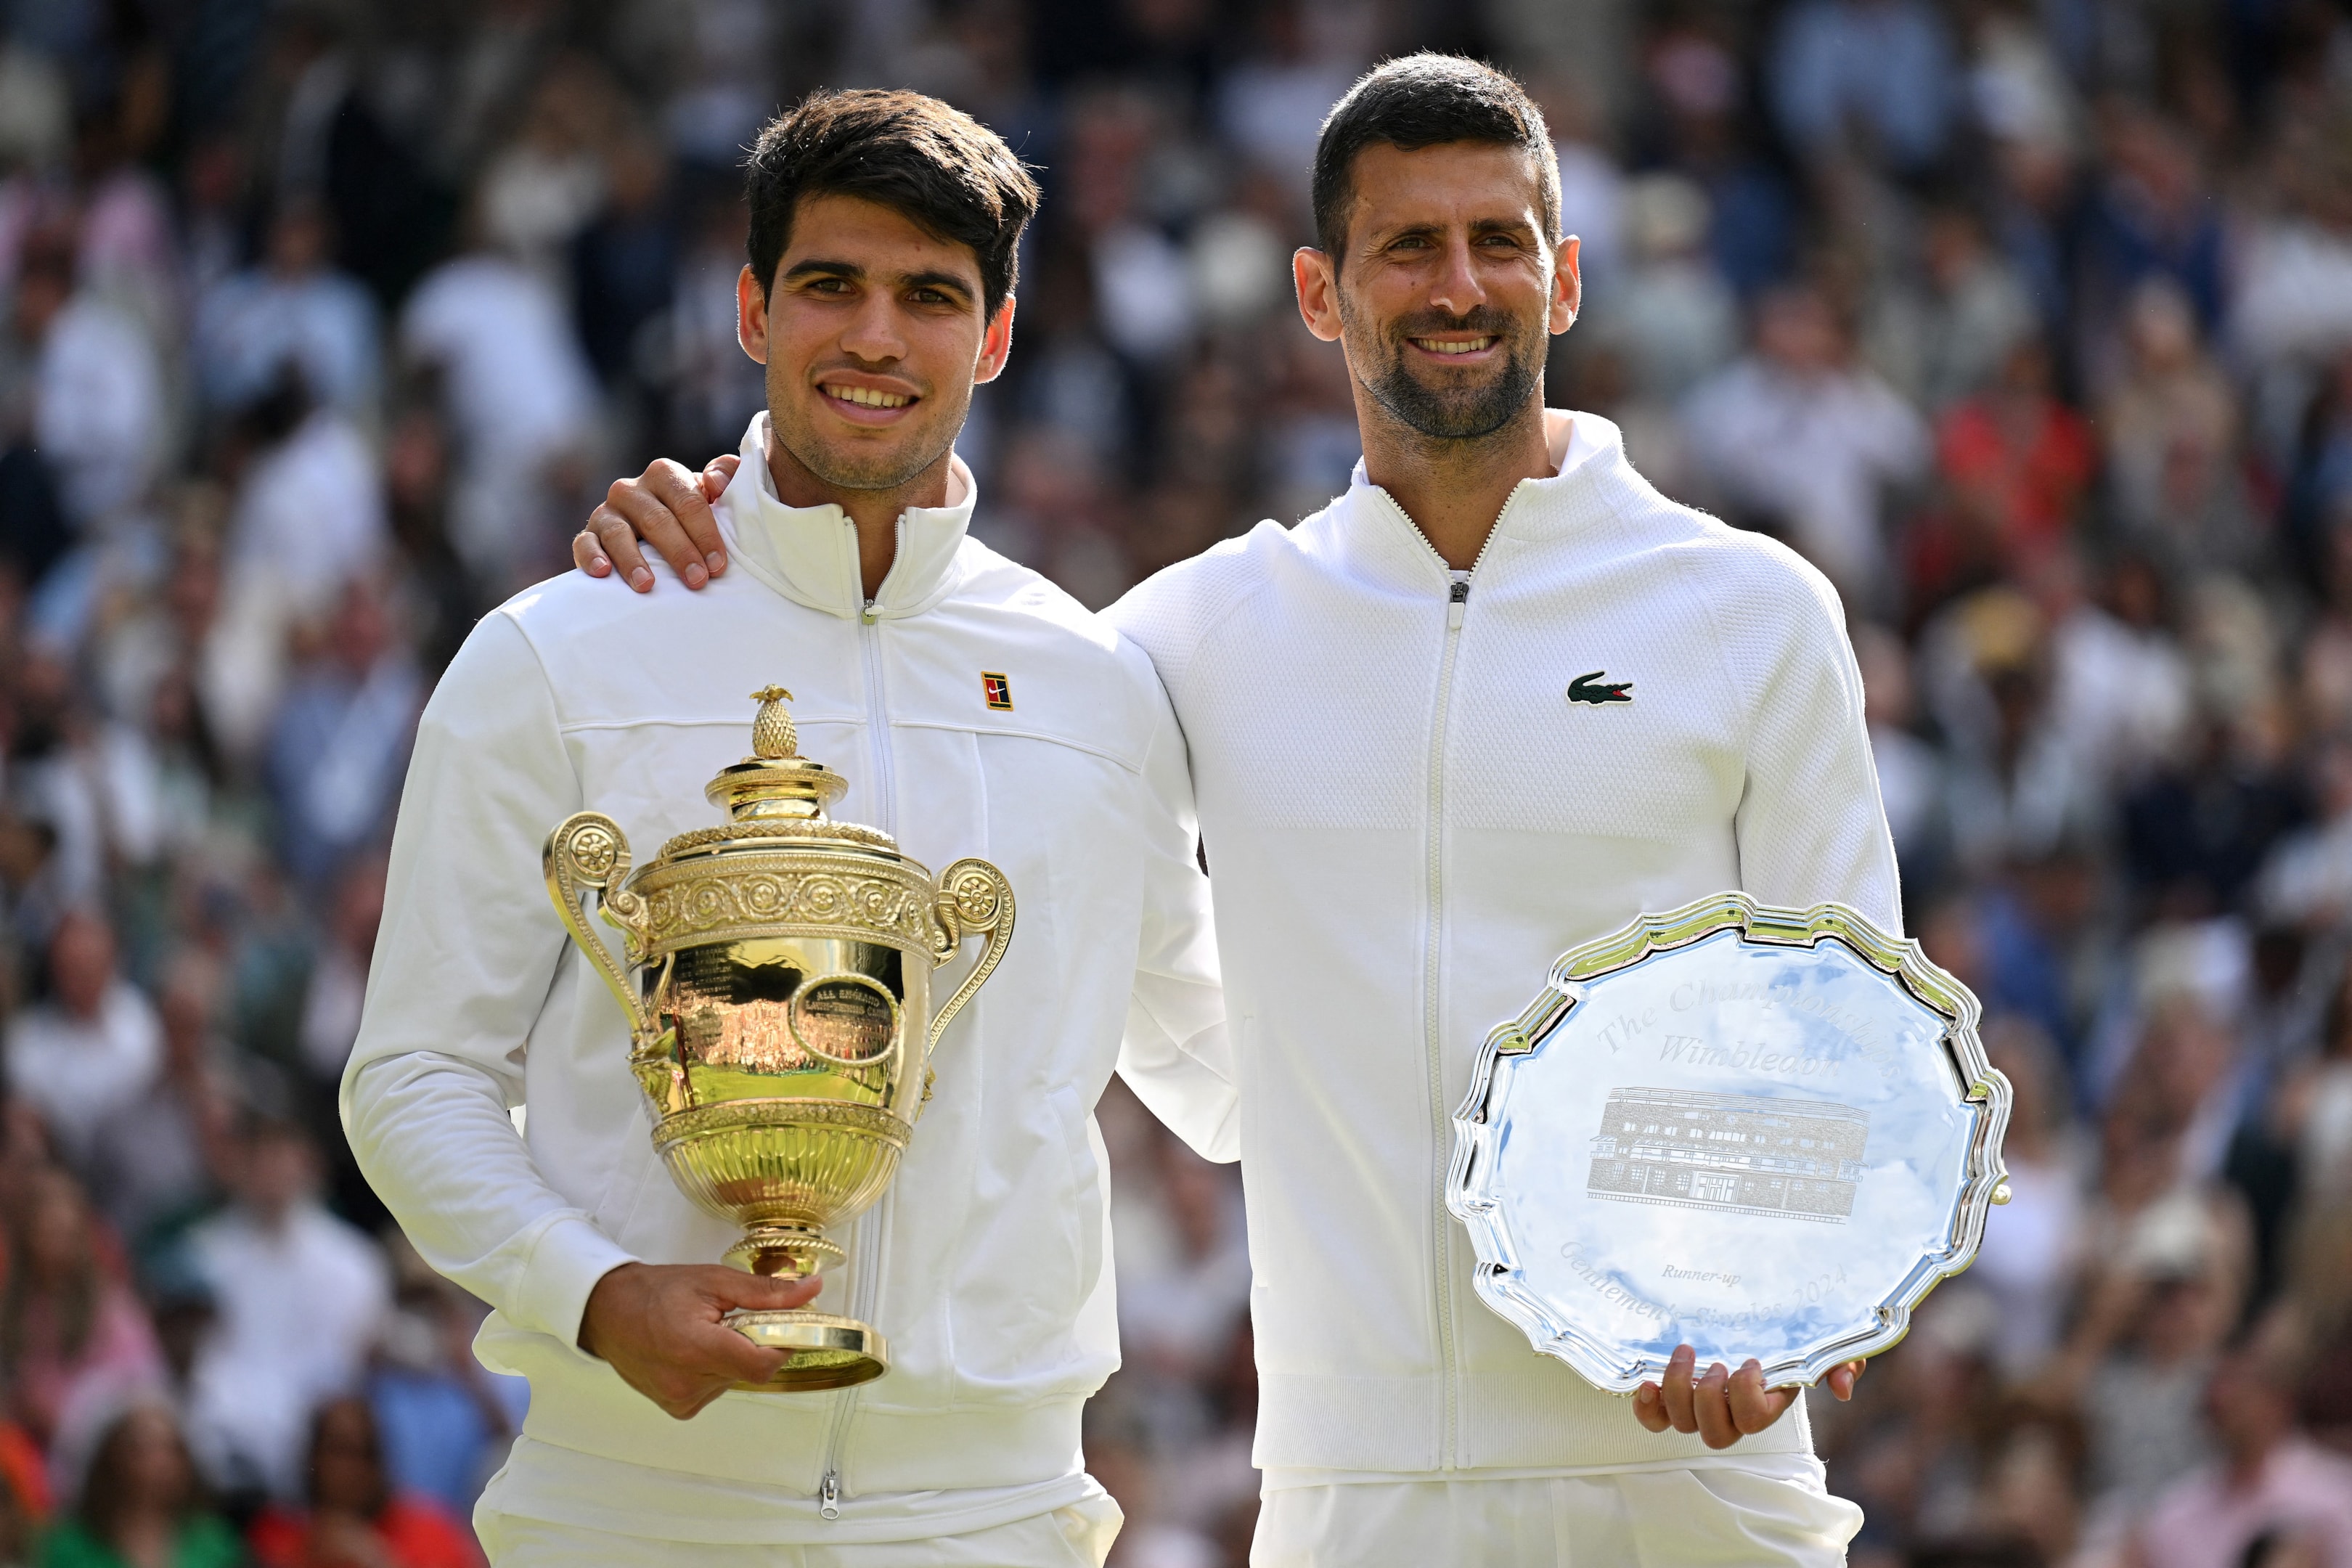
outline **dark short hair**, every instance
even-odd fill
[[[819,90],[767,123],[745,162],[749,260],[764,295],[790,240],[798,202],[821,194],[856,196],[891,208],[941,239],[969,247],[979,261],[985,314],[992,317],[1015,287],[1019,237],[1039,204],[1039,190],[1027,169],[999,136],[966,114],[936,99],[908,90]]]
[[[1344,247],[1354,195],[1353,166],[1358,156],[1371,144],[1389,144],[1408,151],[1460,141],[1520,148],[1534,159],[1548,241],[1560,238],[1561,215],[1557,159],[1543,116],[1518,81],[1494,67],[1456,56],[1423,51],[1386,62],[1362,77],[1328,113],[1319,132],[1313,166],[1312,204],[1318,247],[1338,258]]]

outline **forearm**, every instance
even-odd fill
[[[1208,882],[1198,857],[1198,832],[1186,743],[1157,680],[1139,649],[1130,654],[1143,667],[1138,674],[1157,709],[1154,738],[1140,781],[1146,845],[1144,904],[1134,986],[1118,1062],[1118,1073],[1151,1111],[1204,1158],[1226,1163],[1239,1158],[1237,1066],[1227,1026]]]
[[[1150,991],[1166,989],[1139,981],[1118,1061],[1118,1073],[1144,1106],[1204,1159],[1223,1163],[1240,1158],[1238,1088],[1227,1027],[1222,1018],[1189,1036],[1179,1037],[1158,1015]],[[1181,994],[1162,1000],[1181,1004],[1190,999]]]
[[[1806,595],[1790,607],[1780,647],[1760,665],[1769,672],[1753,699],[1756,722],[1748,745],[1748,784],[1736,820],[1742,888],[1763,901],[1801,907],[1830,900],[1847,904],[1890,931],[1900,931],[1902,915],[1897,869],[1864,722],[1860,677],[1834,598],[1822,582],[1817,596]]]
[[[579,806],[580,790],[562,743],[549,681],[520,630],[503,614],[480,623],[445,676],[423,719],[390,854],[382,932],[370,969],[367,1002],[341,1092],[345,1131],[361,1167],[427,1261],[524,1327],[575,1343],[581,1310],[595,1279],[629,1258],[545,1180],[508,1114],[522,1096],[525,1051],[567,949],[563,928],[545,892],[539,852],[547,832]]]
[[[598,1278],[633,1258],[543,1179],[509,1115],[501,1083],[471,1062],[425,1051],[374,1059],[353,1075],[343,1098],[346,1132],[362,1170],[428,1265],[494,1306],[520,1326],[576,1343],[581,1312]]]

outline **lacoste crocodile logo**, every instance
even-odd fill
[[[1633,681],[1607,682],[1603,670],[1596,670],[1577,677],[1568,688],[1567,695],[1570,701],[1597,706],[1632,702]]]

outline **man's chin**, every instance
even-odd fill
[[[1382,399],[1391,413],[1420,434],[1435,439],[1475,440],[1489,437],[1511,423],[1520,410],[1520,400],[1492,397],[1439,398],[1408,395]]]
[[[784,446],[810,474],[829,487],[844,490],[874,491],[892,490],[910,484],[933,466],[952,444],[952,436],[942,441],[932,432],[892,432],[893,439],[886,446],[877,443],[819,438],[802,431],[784,435]]]

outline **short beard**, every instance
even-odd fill
[[[1458,319],[1437,312],[1421,312],[1392,324],[1384,341],[1372,342],[1341,295],[1341,321],[1357,356],[1366,388],[1389,414],[1423,436],[1444,440],[1475,440],[1491,435],[1524,415],[1538,395],[1543,355],[1542,336],[1520,331],[1513,319],[1482,305]],[[1456,332],[1497,336],[1507,355],[1500,373],[1484,385],[1450,390],[1433,389],[1417,379],[1404,362],[1409,338]]]

